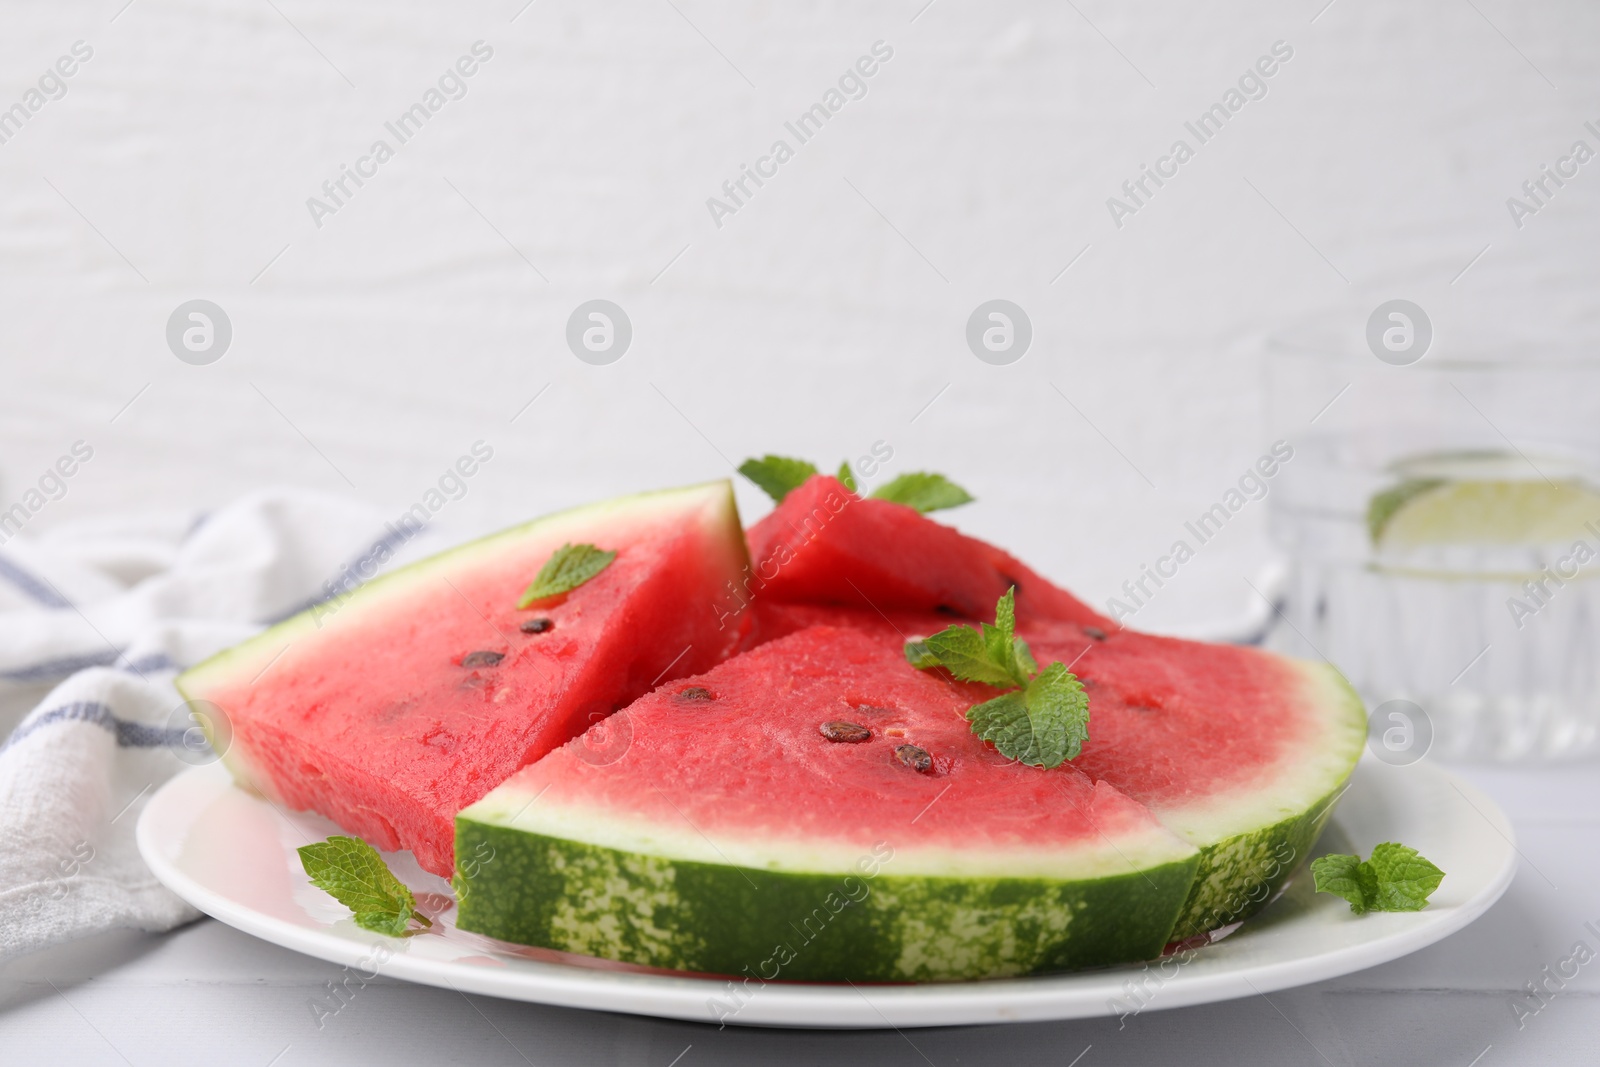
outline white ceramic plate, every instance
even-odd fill
[[[1342,900],[1314,893],[1303,869],[1283,896],[1225,940],[1164,962],[1056,976],[925,985],[865,986],[773,982],[731,999],[726,981],[654,972],[599,960],[510,945],[456,929],[447,883],[418,869],[408,852],[385,857],[434,919],[432,930],[398,940],[355,927],[346,909],[309,884],[294,849],[340,831],[314,814],[287,813],[233,786],[220,764],[192,769],[171,780],[150,800],[138,824],[138,843],[144,858],[167,886],[202,911],[247,933],[353,970],[480,994],[573,1007],[744,1025],[844,1028],[908,1027],[1074,1018],[1170,1008],[1248,996],[1335,977],[1398,958],[1458,931],[1484,912],[1509,886],[1517,861],[1512,828],[1497,807],[1477,790],[1426,763],[1399,768],[1365,759],[1338,808],[1319,851],[1368,851],[1379,842],[1395,839],[1418,849],[1448,873],[1424,912],[1353,915]]]

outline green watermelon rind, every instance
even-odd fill
[[[735,547],[739,559],[730,561],[729,572],[737,575],[748,567],[743,534],[730,481],[725,479],[685,487],[636,493],[559,511],[472,540],[375,577],[350,592],[312,606],[192,666],[177,677],[174,684],[185,701],[203,699],[204,693],[233,679],[258,677],[291,642],[326,625],[347,625],[405,599],[405,593],[417,583],[472,557],[492,555],[496,547],[517,544],[534,535],[545,535],[558,542],[567,534],[581,538],[591,536],[601,526],[659,510],[671,512],[698,494],[716,502],[719,513],[712,520],[727,526],[724,542]],[[251,766],[247,755],[218,732],[228,726],[209,715],[196,715],[210,743],[238,782],[266,792],[268,780]],[[507,593],[513,598],[521,589]]]
[[[1303,674],[1308,704],[1324,711],[1325,734],[1310,740],[1309,763],[1321,764],[1307,774],[1303,763],[1295,785],[1302,794],[1316,797],[1309,804],[1275,804],[1269,794],[1260,811],[1258,825],[1211,842],[1177,831],[1201,849],[1196,879],[1174,929],[1175,941],[1197,936],[1248,919],[1274,900],[1296,870],[1305,864],[1359,760],[1367,736],[1366,713],[1362,699],[1332,666],[1301,661],[1290,661]]]
[[[1191,884],[1198,858],[1194,853],[1099,878],[1066,880],[1040,877],[946,877],[922,873],[893,874],[894,858],[864,853],[858,865],[813,872],[744,867],[606,847],[463,816],[457,818],[457,849],[458,863],[459,928],[507,941],[676,971],[734,976],[748,980],[923,982],[1050,973],[1156,957],[1170,939],[1175,916]]]
[[[1293,873],[1304,864],[1325,825],[1342,790],[1342,785],[1310,810],[1254,833],[1240,834],[1224,842],[1201,849],[1195,880],[1174,929],[1174,940],[1181,940],[1227,927],[1251,917],[1275,899]]]

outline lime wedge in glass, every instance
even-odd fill
[[[1565,543],[1594,535],[1584,527],[1589,522],[1600,528],[1600,494],[1580,481],[1508,480],[1453,480],[1423,477],[1409,478],[1373,497],[1368,504],[1367,521],[1373,544],[1384,548],[1403,549],[1433,545],[1542,545]]]

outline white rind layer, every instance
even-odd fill
[[[546,789],[535,766],[516,776],[461,813],[464,820],[653,857],[793,873],[848,873],[880,843],[893,848],[892,872],[901,875],[993,878],[1010,877],[1070,880],[1118,876],[1192,858],[1197,849],[1155,824],[1094,836],[1075,843],[976,845],[967,848],[914,846],[896,841],[893,826],[864,831],[859,840],[822,840],[778,837],[765,828],[754,828],[741,838],[719,827],[703,832],[679,811],[660,823],[610,810],[577,797],[557,796],[557,787]]]

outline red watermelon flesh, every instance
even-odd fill
[[[1181,823],[1186,813],[1198,819],[1233,794],[1254,795],[1277,782],[1278,793],[1290,784],[1278,779],[1293,774],[1325,786],[1306,764],[1320,752],[1341,766],[1359,746],[1343,696],[1330,669],[1247,647],[1211,644],[1123,630],[1106,632],[1103,638],[1087,635],[1082,627],[1041,622],[1021,630],[1040,663],[1065,662],[1083,682],[1090,698],[1091,734],[1075,764],[1092,777],[1105,780]]]
[[[974,736],[963,714],[992,691],[909,668],[897,640],[854,630],[816,626],[738,657],[706,674],[660,687],[625,710],[630,743],[619,761],[603,765],[581,741],[553,753],[518,778],[518,788],[536,792],[549,784],[539,806],[548,814],[569,805],[613,818],[694,827],[726,847],[736,841],[781,850],[778,840],[795,841],[802,850],[830,846],[867,848],[893,828],[896,854],[974,846],[1017,849],[1023,855],[1057,846],[1098,846],[1102,831],[1119,837],[1140,827],[1159,837],[1159,828],[1142,807],[1068,763],[1048,773],[1007,760]],[[864,744],[830,742],[819,730],[824,721],[847,720],[873,731],[873,740]],[[910,769],[892,755],[898,745],[917,745],[931,754],[932,766],[925,774]],[[948,784],[951,792],[929,807]]]
[[[1073,764],[1093,778],[1105,780],[1160,811],[1204,802],[1235,789],[1251,790],[1321,746],[1339,755],[1347,745],[1330,742],[1325,669],[1253,648],[1205,643],[1095,625],[1044,621],[1019,627],[1041,665],[1059,660],[1081,678],[1090,697],[1091,735]],[[900,611],[832,605],[755,602],[746,647],[753,647],[814,626],[846,627],[904,641],[920,639],[953,624],[967,625],[943,613]]]
[[[814,626],[825,626],[880,631],[887,635],[898,635],[904,640],[925,636],[953,624],[967,624],[963,618],[945,613],[824,604],[787,602],[756,598],[750,605],[743,647],[750,649]]]
[[[382,850],[412,849],[421,867],[446,877],[452,869],[453,816],[520,769],[638,697],[660,680],[703,671],[733,652],[740,634],[719,617],[720,601],[747,565],[730,485],[724,483],[642,495],[562,513],[451,550],[371,582],[342,603],[316,608],[198,666],[178,679],[184,696],[220,707],[232,737],[212,739],[238,780],[288,808],[316,810]],[[606,569],[558,601],[519,611],[518,597],[553,552],[567,543],[590,543],[619,554]],[[525,632],[520,625],[540,617],[551,622],[542,632]]]
[[[990,619],[999,597],[1011,586],[1017,589],[1016,607],[1018,620],[1051,619],[1109,625],[1103,617],[1002,550],[936,522],[905,505],[857,496],[832,477],[818,474],[788,494],[776,509],[747,531],[754,571],[746,583],[753,600],[841,604],[882,610],[945,611],[966,619]]]
[[[1200,845],[1208,827],[1229,819],[1230,797],[1251,809],[1263,789],[1293,799],[1296,776],[1309,792],[1326,788],[1326,778],[1314,771],[1319,760],[1341,768],[1360,750],[1360,717],[1332,669],[1247,647],[1205,643],[1088,624],[1041,621],[1018,628],[1040,664],[1063,662],[1081,679],[1090,698],[1090,736],[1073,765],[1095,780],[1104,780],[1147,805]],[[814,626],[847,627],[902,641],[917,640],[959,622],[944,614],[811,604],[755,603],[747,648]]]

